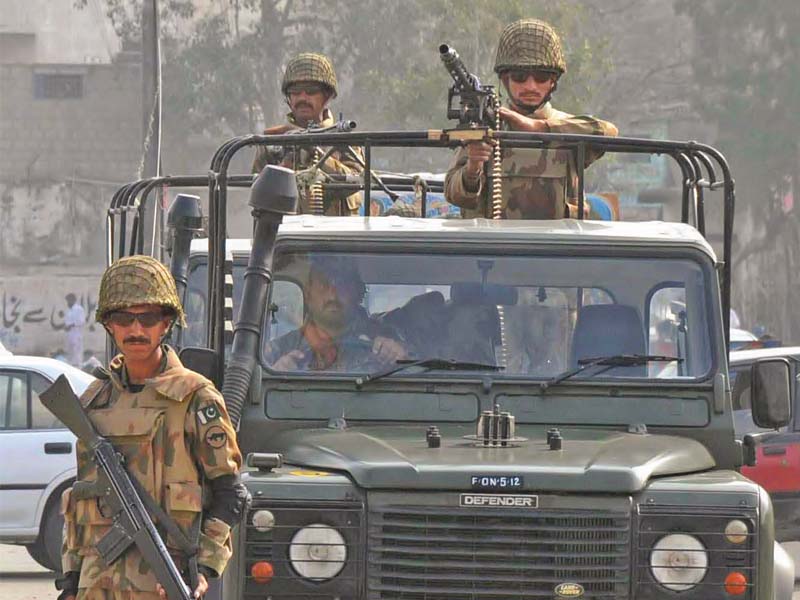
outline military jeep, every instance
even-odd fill
[[[559,145],[580,158],[588,145],[608,151],[672,156],[683,173],[683,223],[612,223],[583,220],[515,221],[292,216],[297,192],[294,173],[268,166],[257,178],[227,176],[229,160],[240,149],[262,144],[356,145],[365,149],[366,171],[360,187],[367,203],[378,184],[370,171],[370,151],[383,146],[454,148],[464,132],[420,132],[326,133],[236,138],[221,148],[211,163],[208,236],[176,250],[175,276],[189,292],[187,311],[206,348],[183,347],[185,363],[204,370],[221,386],[248,462],[245,479],[254,501],[235,539],[234,556],[223,580],[223,597],[233,599],[329,598],[333,599],[686,598],[789,599],[795,568],[776,541],[769,495],[737,471],[753,459],[757,436],[738,444],[734,437],[727,351],[734,185],[722,155],[701,144],[546,134],[490,133],[502,143],[537,148]],[[767,360],[753,367],[753,412],[762,427],[778,428],[790,418],[788,364]],[[307,332],[315,279],[321,272],[329,288],[353,286],[350,303],[334,299],[348,333],[334,352]],[[253,240],[228,240],[226,224],[228,185],[251,185]],[[705,238],[705,194],[721,193],[723,261]],[[376,339],[391,339],[402,354],[380,353]]]

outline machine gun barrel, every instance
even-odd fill
[[[98,468],[98,483],[102,483],[108,494],[106,500],[113,513],[113,524],[108,532],[97,544],[98,551],[106,564],[111,564],[124,553],[131,544],[135,544],[165,590],[170,599],[181,600],[192,600],[192,594],[181,575],[158,532],[117,452],[109,441],[99,435],[80,404],[65,375],[61,375],[40,397],[42,404],[64,423],[73,433],[87,445]]]
[[[466,90],[471,89],[478,92],[481,88],[481,85],[477,78],[468,71],[455,49],[446,44],[439,45],[440,58],[456,84],[462,90]]]

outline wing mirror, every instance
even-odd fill
[[[758,361],[752,366],[751,385],[751,399],[753,420],[758,427],[769,429],[777,429],[788,424],[791,418],[793,389],[792,390],[791,369],[789,362],[783,358],[771,358]]]
[[[202,347],[192,347],[183,347],[179,353],[179,357],[182,363],[186,368],[194,371],[204,376],[214,382],[215,386],[219,389],[219,382],[214,379],[215,368],[217,357],[217,353],[210,349]]]

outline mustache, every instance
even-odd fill
[[[298,101],[295,105],[295,109],[304,107],[306,108],[313,109],[313,106],[307,102],[303,101]]]
[[[134,336],[130,336],[123,339],[123,343],[138,343],[149,344],[151,339],[144,337]]]

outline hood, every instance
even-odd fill
[[[536,491],[579,491],[633,493],[643,489],[651,478],[668,475],[685,474],[712,469],[716,463],[708,450],[697,441],[683,437],[602,430],[562,429],[562,450],[550,451],[542,429],[527,432],[518,428],[517,435],[530,437],[515,447],[503,448],[486,448],[476,446],[461,436],[475,432],[466,428],[443,430],[440,448],[428,448],[424,427],[382,427],[376,426],[341,430],[330,429],[292,430],[277,437],[277,450],[283,454],[285,463],[311,469],[347,472],[362,488],[451,489],[458,490],[471,489],[473,476],[520,476],[523,485],[514,489]]]

